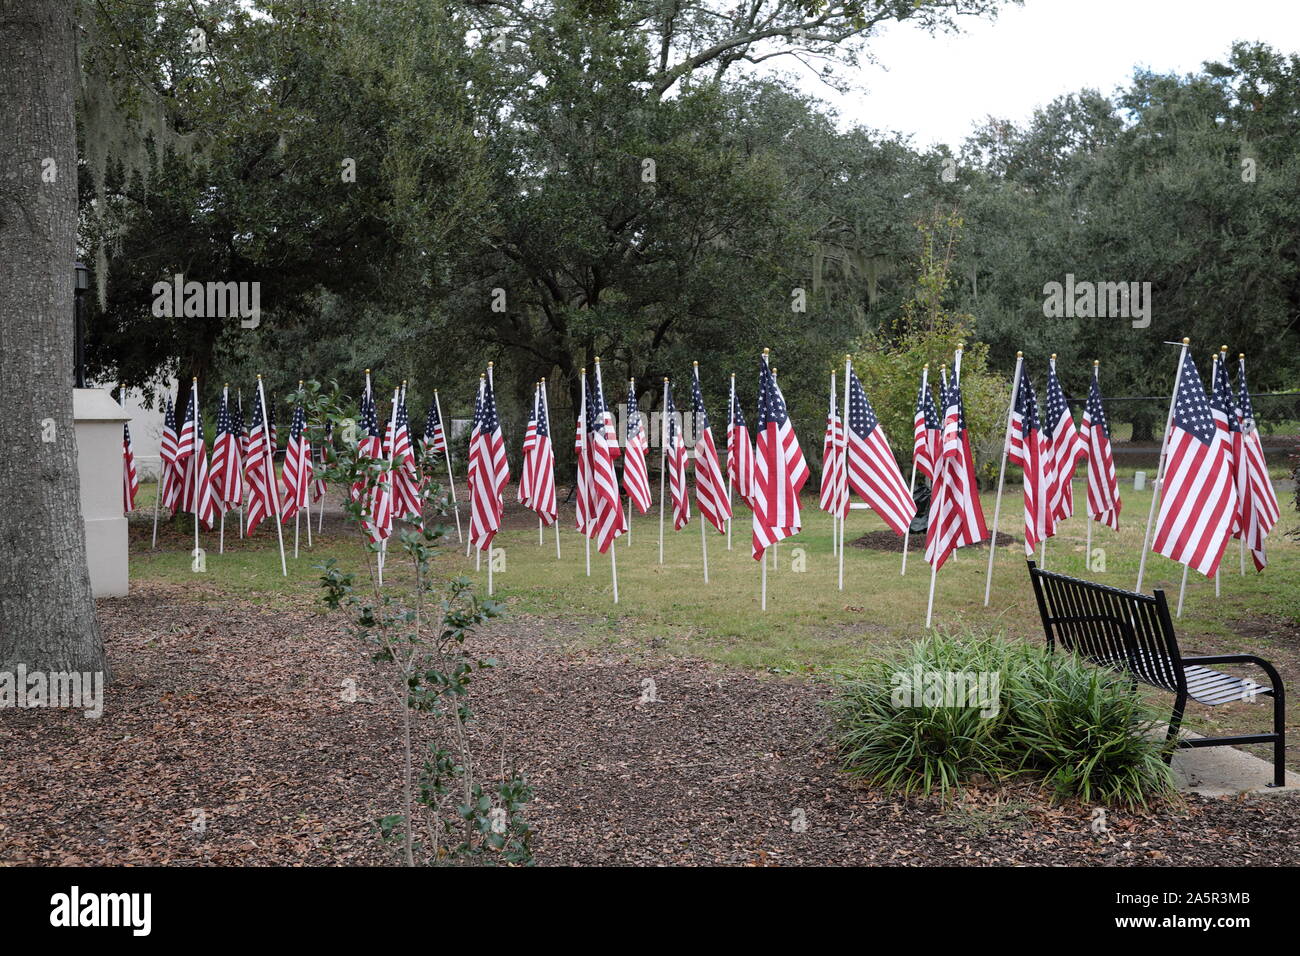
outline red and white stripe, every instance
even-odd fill
[[[694,370],[693,421],[698,432],[694,447],[694,463],[696,498],[702,517],[715,527],[719,533],[724,532],[728,520],[732,518],[732,509],[728,501],[725,481],[701,396],[697,364]]]
[[[857,376],[849,370],[849,399],[845,414],[842,442],[846,476],[842,517],[848,511],[848,489],[859,495],[897,535],[906,535],[916,512],[916,505],[879,421]]]
[[[311,482],[314,471],[311,446],[306,433],[304,411],[300,405],[295,411],[282,469],[281,480],[283,489],[281,519],[285,520],[307,507]]]
[[[123,494],[124,514],[128,514],[134,510],[136,497],[139,489],[139,480],[136,461],[129,429],[129,424],[124,423],[123,442]]]
[[[543,379],[538,388],[538,420],[531,460],[530,495],[529,507],[536,513],[544,526],[549,526],[556,520],[558,511],[555,481],[555,461],[554,446],[550,434],[549,409]]]
[[[469,478],[471,505],[470,540],[481,551],[488,551],[495,535],[500,529],[503,510],[503,491],[509,480],[509,467],[504,438],[497,414],[492,382],[481,377],[480,385],[481,403],[471,436],[469,452],[470,461]]]
[[[753,492],[752,557],[762,561],[768,547],[783,539],[798,533],[802,527],[799,494],[809,475],[809,470],[788,415],[786,404],[765,357],[760,369],[759,410],[756,426],[756,442]]]
[[[612,417],[605,408],[599,363],[597,359],[593,394],[600,410],[598,422],[593,414],[592,428],[588,434],[587,449],[590,461],[592,536],[600,553],[605,553],[613,542],[627,530],[626,517],[621,505],[614,460],[618,452],[616,432],[613,427]]]
[[[1085,406],[1080,427],[1080,439],[1087,457],[1087,485],[1088,499],[1087,512],[1090,519],[1100,522],[1118,532],[1122,504],[1111,442],[1103,423],[1094,423],[1089,406]],[[1093,387],[1098,388],[1098,403],[1100,398],[1097,366],[1094,365]]]
[[[646,514],[652,505],[648,474],[647,455],[649,444],[643,416],[634,402],[635,381],[629,381],[629,418],[633,415],[632,407],[636,408],[634,422],[629,422],[630,433],[626,441],[623,465],[623,486],[629,500],[633,502],[641,514]]]
[[[526,506],[531,507],[531,499],[533,476],[534,469],[532,459],[537,443],[538,386],[535,386],[533,404],[528,422],[522,447],[522,458],[520,479],[517,490],[517,500]]]
[[[1229,539],[1236,503],[1236,489],[1231,466],[1231,443],[1227,429],[1216,422],[1211,439],[1206,443],[1182,426],[1178,413],[1197,415],[1201,407],[1209,408],[1203,387],[1190,356],[1185,355],[1175,399],[1177,410],[1167,438],[1165,471],[1161,485],[1162,497],[1152,550],[1211,578],[1216,572]]]
[[[748,429],[739,411],[738,399],[735,394],[735,377],[733,373],[731,384],[731,395],[727,441],[727,473],[736,494],[747,504],[751,503],[754,472],[754,452]]]
[[[1239,358],[1238,398],[1237,413],[1242,430],[1235,434],[1237,452],[1234,456],[1243,530],[1246,546],[1251,551],[1253,563],[1258,571],[1266,566],[1265,538],[1280,517],[1280,506],[1270,478],[1262,444],[1249,402],[1244,358]]]
[[[831,372],[830,401],[823,446],[823,465],[820,488],[819,509],[842,519],[848,512],[848,499],[847,486],[843,479],[844,457],[843,453],[844,445],[843,423],[837,409],[836,376]]]

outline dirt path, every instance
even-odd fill
[[[1300,863],[1300,800],[1274,797],[1247,802],[1201,801],[1151,814],[1109,813],[1111,840],[1089,834],[1089,806],[1052,806],[1029,788],[979,791],[944,811],[933,804],[890,798],[846,780],[835,768],[823,740],[825,686],[754,676],[627,645],[592,652],[553,622],[514,617],[481,634],[481,646],[502,664],[481,683],[476,703],[483,766],[516,762],[537,788],[530,819],[539,828],[535,848],[539,863],[672,864],[1237,864]],[[154,585],[99,606],[118,680],[99,721],[66,712],[0,711],[0,745],[9,773],[0,797],[0,863],[336,864],[393,862],[371,834],[367,822],[397,808],[396,718],[388,704],[373,703],[370,670],[334,620],[304,609],[287,615],[219,596],[197,604],[192,590]],[[344,700],[346,681],[356,681],[358,701]]]

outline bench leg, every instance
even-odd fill
[[[1274,743],[1274,779],[1271,787],[1281,787],[1285,785],[1285,759],[1286,755],[1285,738],[1285,713],[1284,692],[1280,681],[1274,681],[1274,732],[1276,736]]]
[[[1172,761],[1173,752],[1177,747],[1176,741],[1184,712],[1187,698],[1185,694],[1179,694],[1176,698],[1173,714],[1170,721],[1166,740],[1167,744],[1174,744],[1166,751],[1165,762],[1169,765]]]

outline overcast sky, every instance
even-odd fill
[[[962,34],[931,36],[915,28],[893,24],[870,44],[879,64],[865,64],[852,74],[860,89],[854,96],[839,96],[812,77],[799,85],[830,102],[844,118],[873,128],[911,133],[918,148],[942,141],[958,147],[976,123],[991,115],[1021,123],[1056,96],[1090,86],[1109,94],[1139,67],[1181,74],[1196,70],[1205,60],[1224,59],[1233,40],[1261,40],[1284,52],[1300,52],[1300,0],[1085,0],[1026,0],[1024,7],[1007,7],[995,21],[969,20]],[[781,58],[781,70],[790,71],[795,64]]]

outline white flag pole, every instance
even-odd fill
[[[900,575],[905,575],[907,559],[911,533],[909,524],[908,532],[904,536],[902,561]],[[915,485],[917,469],[915,447],[913,453],[909,492],[915,502]],[[923,367],[921,389],[923,393],[928,389],[928,362]],[[923,425],[923,432],[924,440],[928,445],[929,441],[928,427]]]
[[[631,546],[632,518],[633,514],[632,500],[629,493],[627,505],[627,547]],[[634,378],[629,378],[629,394],[632,394],[635,387],[635,382]],[[626,437],[626,426],[623,431],[625,454],[626,455],[627,442]],[[628,413],[625,404],[624,409],[625,418]],[[624,471],[626,476],[626,460],[625,458]]]
[[[584,366],[580,373],[580,387],[582,393],[579,416],[579,422],[582,430],[581,449],[580,453],[589,464],[590,459],[588,445],[590,430],[590,424],[587,417],[589,412],[587,405],[586,370]],[[591,503],[590,487],[592,475],[588,470],[587,489],[578,489],[582,498],[584,525],[581,530],[585,543],[586,576],[590,577],[591,571],[590,538],[589,531],[592,523],[590,511]]]
[[[779,567],[779,540],[771,545],[772,563],[772,567],[775,572]],[[771,370],[774,386],[777,380],[777,370],[773,367]]]
[[[197,377],[193,377],[191,404],[194,415],[194,427],[192,431],[191,456],[191,462],[194,472],[193,494],[194,548],[193,556],[197,558],[200,549],[199,536],[199,520],[200,498],[199,488],[200,466],[199,455],[201,454],[198,439],[199,430],[201,422],[198,404]]]
[[[388,468],[387,472],[390,521],[392,525],[396,524],[393,472],[396,432],[396,421],[398,405],[400,400],[400,387],[396,387],[394,393],[390,415],[390,423],[384,434],[388,444],[387,458]],[[383,572],[386,562],[388,536],[381,541],[378,561],[379,569],[379,585],[383,585]],[[489,584],[489,596],[492,590]]]
[[[262,377],[258,373],[258,399],[260,403],[264,421],[263,442],[267,457],[267,467],[263,473],[268,477],[269,488],[264,488],[273,503],[275,515],[275,521],[282,565],[282,574],[287,577],[287,570],[281,522],[281,504],[275,477],[273,450],[270,439],[271,419],[267,407]]]
[[[730,377],[730,386],[729,409],[727,439],[728,454],[727,473],[727,497],[729,508],[733,514],[727,518],[727,549],[732,551],[732,525],[734,517],[734,505],[732,489],[732,473],[734,469],[732,444],[733,446],[733,439],[735,400],[735,375],[733,371]]]
[[[157,480],[153,524],[153,532],[152,549],[156,549],[157,545],[157,533],[160,503],[163,492],[165,481],[164,481],[168,468],[167,464],[160,455],[160,466]],[[242,529],[242,508],[241,510],[241,531]]]
[[[301,508],[295,508],[295,524],[294,547],[295,561],[299,556],[300,525],[301,513]],[[298,490],[296,487],[292,492],[296,498],[298,494]],[[296,479],[300,484],[303,476],[299,474]],[[310,534],[310,516],[308,516],[308,528]],[[301,390],[303,383],[300,379],[299,388]]]
[[[1141,592],[1150,537],[1159,498],[1161,493],[1169,439],[1185,356],[1191,343],[1189,337],[1182,340],[1169,411],[1163,436],[1157,474],[1153,484],[1151,505],[1144,535],[1137,581],[1135,590]]]
[[[1243,519],[1239,539],[1240,575],[1246,575],[1246,527]],[[1246,470],[1241,462],[1235,462],[1237,473],[1238,497],[1239,508],[1245,499],[1245,480]],[[1239,353],[1239,382],[1244,381],[1244,372],[1245,358],[1244,353]],[[1241,421],[1243,456],[1246,452],[1246,444],[1245,423]]]
[[[848,428],[851,367],[851,355],[845,354],[843,402],[839,415],[840,425],[837,436],[833,434],[833,444],[834,452],[839,458],[839,468],[840,474],[837,480],[840,486],[834,502],[836,509],[844,502],[844,514],[838,518],[838,560],[838,588],[843,591],[845,530],[847,517],[851,510],[849,506],[849,491],[847,475],[847,432]]]
[[[594,361],[597,390],[602,402],[602,418],[599,424],[600,432],[603,441],[608,442],[608,431],[606,426],[604,406],[603,379],[598,355]],[[618,604],[618,588],[615,541],[611,540],[608,547],[611,561],[611,570],[613,586],[613,603]],[[621,505],[618,500],[618,492],[617,473],[613,471],[612,460],[611,456],[611,478],[614,482],[615,502],[615,508],[621,509]]]
[[[242,404],[242,389],[237,389],[237,398],[239,413],[240,433],[236,436],[236,446],[241,456],[240,460],[241,492],[239,503],[240,519],[239,524],[239,536],[241,540],[244,536],[244,504],[245,498],[249,491],[247,479],[246,461],[244,457],[243,442],[243,434],[245,426]]]
[[[1091,543],[1093,530],[1094,518],[1088,511],[1088,506],[1085,502],[1085,512],[1087,531],[1085,547],[1085,569],[1091,572],[1092,568]],[[1093,367],[1094,381],[1099,377],[1099,360],[1094,360]],[[1088,464],[1089,474],[1095,465],[1089,453]],[[1091,427],[1099,427],[1095,425]]]
[[[823,462],[823,475],[828,468],[834,467],[834,457],[837,453],[835,443],[833,419],[829,409],[835,408],[836,398],[836,372],[833,367],[830,373],[830,390],[828,412],[828,427],[832,428],[832,435],[830,447],[831,462]],[[839,492],[838,479],[835,480],[837,485],[832,502],[831,512],[832,520],[832,555],[836,554],[838,550],[840,519],[836,507]]]
[[[539,387],[541,407],[544,411],[548,426],[548,432],[553,432],[553,427],[549,411],[549,403],[546,388],[546,378],[541,378]],[[557,513],[552,523],[554,527],[557,561],[561,556],[561,551],[558,509],[558,499],[557,502]],[[554,485],[554,468],[552,464],[552,485]],[[554,436],[551,440],[552,449],[554,447]]]
[[[1013,387],[1008,408],[995,505],[989,548],[989,557],[986,578],[984,605],[988,607],[991,597],[991,586],[1000,514],[1000,506],[1004,488],[1004,482],[1012,432],[1014,411],[1018,397],[1018,392],[1023,364],[1023,352],[1018,352],[1013,377]]]
[[[931,572],[927,604],[926,625],[927,630],[931,626],[933,605],[936,587],[937,573],[937,566],[931,562]],[[942,364],[940,368],[941,386],[941,401],[946,401],[947,390],[947,366]],[[934,510],[936,504],[932,498],[930,517],[931,522],[943,517]],[[936,464],[936,473],[945,466],[942,456],[940,462]],[[936,477],[935,488],[939,481]],[[946,408],[944,414],[946,424]],[[943,531],[940,527],[940,536]]]
[[[469,486],[468,491],[471,501],[471,530],[465,541],[466,545],[466,556],[468,557],[473,546],[472,533],[473,535],[472,522],[472,510],[473,488]],[[476,405],[482,401],[485,385],[485,376],[481,373],[478,389],[478,397]],[[476,571],[480,570],[481,566],[481,557],[476,557]],[[472,435],[472,430],[475,424],[471,423],[471,444],[473,440]],[[469,484],[468,477],[468,468],[469,464],[467,462],[467,488]],[[450,465],[449,465],[449,482],[451,474]],[[458,526],[459,528],[459,518],[457,510]]]
[[[224,554],[224,535],[225,513],[225,500],[216,502],[221,507],[219,540],[219,554]],[[222,405],[226,408],[228,414],[228,383],[224,383],[223,390]],[[224,497],[225,491],[223,486],[222,494]]]
[[[761,610],[766,610],[767,604],[767,573],[768,559],[767,550],[773,550],[773,544],[761,555],[758,563],[761,565]],[[763,364],[770,366],[770,348],[763,348],[762,358]],[[757,456],[757,445],[754,452]],[[755,424],[757,434],[757,422],[757,418]],[[759,399],[760,403],[762,399],[761,393]],[[773,370],[773,379],[775,375]]]
[[[437,389],[434,390],[435,407],[438,417],[439,424],[442,429],[445,461],[447,469],[449,489],[456,523],[458,542],[465,540],[462,531],[458,504],[455,489],[454,478],[450,456],[450,429],[441,412],[439,394]]]
[[[708,574],[708,558],[707,535],[704,525],[707,523],[701,506],[700,517],[702,553],[703,580],[706,585],[709,581]],[[698,441],[700,436],[698,423],[692,413],[692,431],[697,444],[695,459],[695,477],[697,505],[700,499],[699,484],[699,466]],[[698,360],[692,364],[695,383],[699,383]]]
[[[1183,608],[1184,604],[1185,594],[1188,576],[1189,565],[1184,565],[1184,570],[1182,573],[1179,594],[1179,598],[1176,611],[1176,618],[1181,618]]]
[[[663,399],[661,405],[661,442],[661,481],[659,515],[659,564],[664,564],[664,517],[665,495],[667,436],[668,427],[667,420],[668,384],[669,380],[666,376],[663,381]]]

